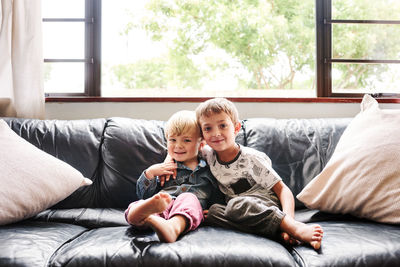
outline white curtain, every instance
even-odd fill
[[[43,119],[45,115],[44,106],[43,73],[42,29],[41,0],[0,0],[0,116],[13,116],[27,118],[36,118]]]

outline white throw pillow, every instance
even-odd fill
[[[307,207],[333,213],[350,214],[380,222],[398,224],[400,221],[400,109],[389,109],[383,110],[379,108],[378,102],[369,95],[365,95],[361,104],[361,112],[353,119],[344,132],[339,141],[331,158],[321,173],[314,178],[297,196]]]
[[[35,215],[45,209],[55,204],[68,196],[81,186],[92,184],[91,180],[83,177],[81,173],[66,163],[39,149],[22,138],[12,131],[4,120],[0,120],[0,225],[15,222]]]

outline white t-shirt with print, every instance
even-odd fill
[[[237,157],[233,161],[226,163],[219,162],[215,152],[210,146],[204,146],[202,153],[210,167],[212,173],[218,181],[221,192],[230,197],[236,196],[241,194],[257,184],[264,188],[269,190],[278,182],[282,180],[280,177],[272,167],[270,158],[266,154],[255,149],[243,146],[240,146],[240,151]]]

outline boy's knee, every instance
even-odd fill
[[[211,218],[212,217],[221,217],[221,215],[224,215],[225,211],[225,205],[217,204],[212,204],[208,210],[208,212],[207,217]]]
[[[248,213],[248,211],[252,204],[252,201],[247,197],[237,197],[228,201],[225,211],[225,217],[233,221],[237,220],[239,218]]]
[[[190,192],[186,192],[179,194],[176,198],[176,199],[180,198],[191,199],[197,199],[197,196],[194,194]]]

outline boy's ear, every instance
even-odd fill
[[[235,130],[234,128],[235,132],[236,135],[240,130],[241,128],[241,123],[239,122],[237,122],[235,126]]]
[[[206,143],[204,139],[203,138],[200,142],[199,147],[199,151],[201,151],[205,145]]]

